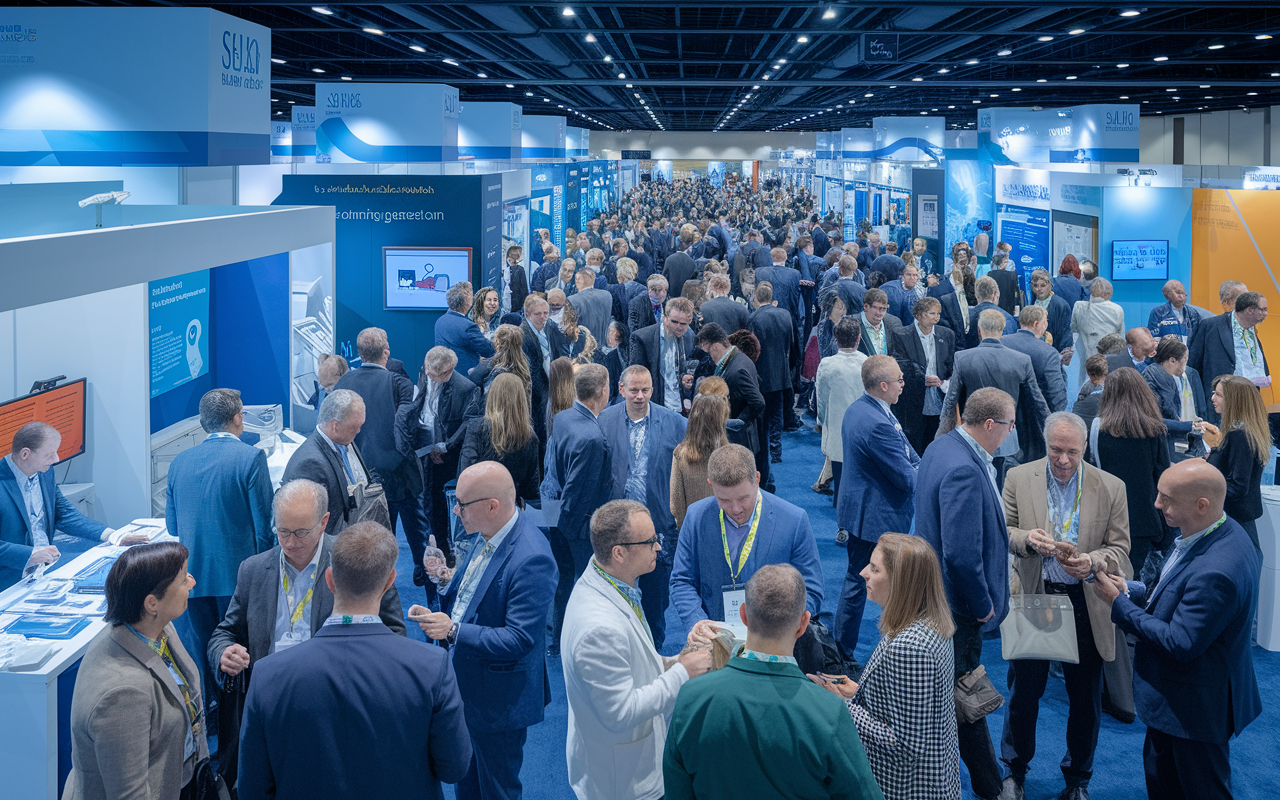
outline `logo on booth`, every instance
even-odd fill
[[[353,93],[343,92],[331,92],[326,95],[325,108],[338,110],[345,109],[358,109],[362,108],[361,93],[357,92]]]
[[[36,41],[37,37],[37,33],[36,29],[28,28],[18,24],[0,24],[0,43],[5,42],[13,42]]]
[[[256,90],[264,88],[264,81],[257,77],[260,73],[261,65],[260,61],[261,49],[257,39],[245,34],[224,30],[222,38],[221,66],[223,70],[221,82],[223,86]]]
[[[455,89],[454,91],[446,91],[443,96],[444,113],[448,117],[457,117],[459,113],[459,99]]]

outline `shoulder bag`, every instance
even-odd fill
[[[984,668],[980,663],[975,669],[962,676],[957,680],[954,690],[954,696],[957,718],[960,722],[967,723],[977,722],[1003,706],[1004,698],[995,688]]]

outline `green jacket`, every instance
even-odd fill
[[[725,668],[686,683],[679,694],[668,733],[664,756],[664,781],[667,800],[730,800],[776,798],[788,800],[883,800],[847,707],[838,697],[813,684],[793,663],[768,663],[734,657]]]

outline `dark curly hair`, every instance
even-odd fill
[[[730,344],[736,347],[750,358],[754,362],[758,361],[760,353],[760,344],[758,338],[748,330],[742,329],[729,335],[729,340]]]

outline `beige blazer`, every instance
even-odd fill
[[[1096,569],[1104,568],[1108,560],[1119,567],[1127,577],[1131,577],[1132,569],[1128,558],[1130,539],[1126,491],[1122,480],[1089,464],[1084,466],[1077,552],[1089,556]],[[1048,531],[1049,522],[1046,484],[1047,458],[1010,469],[1004,484],[1003,499],[1011,553],[1015,556],[1016,584],[1010,587],[1013,594],[1043,593],[1042,558],[1028,543],[1028,532],[1037,528]],[[1114,661],[1116,639],[1110,604],[1103,599],[1093,584],[1085,583],[1084,591],[1096,648],[1105,661]]]
[[[189,760],[183,758],[188,716],[182,693],[160,656],[124,625],[110,627],[91,644],[79,667],[71,709],[72,769],[65,786],[62,800],[176,800],[193,775],[194,765],[209,754],[204,728],[195,737],[195,752]],[[175,664],[194,690],[193,703],[203,709],[199,675],[171,623],[164,629]]]

